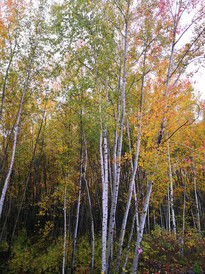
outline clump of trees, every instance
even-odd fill
[[[7,273],[45,272],[49,273],[87,271],[94,273],[120,273],[128,271],[134,273],[149,263],[150,269],[157,270],[169,262],[173,271],[181,267],[194,268],[196,272],[203,270],[204,246],[203,231],[205,226],[204,203],[205,187],[204,183],[205,161],[204,103],[195,95],[190,73],[187,72],[191,64],[196,64],[196,72],[204,61],[205,30],[204,25],[205,6],[202,0],[188,1],[175,0],[145,1],[117,0],[95,1],[44,1],[3,0],[0,6],[0,31],[1,63],[0,86],[1,94],[0,117],[0,187],[1,191],[0,210],[0,232],[2,265],[1,270]],[[196,257],[188,259],[194,250]]]

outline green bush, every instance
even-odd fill
[[[52,241],[51,241],[36,237],[37,238],[28,239],[24,229],[22,232],[14,242],[12,250],[10,259],[8,262],[8,268],[4,273],[36,273],[58,273],[61,267],[62,261],[62,243],[61,239],[57,245]]]

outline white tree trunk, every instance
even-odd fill
[[[7,83],[8,78],[9,74],[9,72],[13,59],[15,51],[17,45],[16,41],[14,47],[14,48],[11,53],[10,59],[7,67],[4,79],[2,93],[1,100],[0,115],[0,121],[1,121],[3,109],[4,101],[5,94]]]
[[[185,225],[185,217],[186,203],[186,168],[183,174],[183,170],[182,173],[184,177],[184,197],[183,212],[183,225],[182,229],[183,235],[184,237]]]
[[[104,145],[104,181],[102,193],[102,201],[103,219],[103,225],[102,236],[104,240],[103,261],[102,259],[103,266],[102,264],[102,271],[106,272],[106,248],[107,232],[108,214],[108,158],[107,139],[107,132],[105,129],[103,133]]]
[[[106,269],[106,256],[107,238],[107,223],[105,211],[104,205],[105,206],[104,196],[105,180],[104,160],[103,153],[103,143],[102,130],[101,128],[100,139],[100,149],[101,167],[102,187],[102,209],[103,213],[102,222],[102,268],[101,266],[102,273],[105,273]]]
[[[135,158],[134,167],[132,176],[129,188],[128,196],[128,200],[126,206],[126,208],[122,224],[121,228],[119,244],[119,250],[117,263],[116,268],[116,273],[118,272],[120,264],[120,259],[122,251],[122,247],[124,239],[125,231],[126,228],[128,215],[131,202],[133,190],[133,188],[135,181],[136,174],[138,166],[138,162],[140,146],[141,136],[141,132],[139,132],[137,143]],[[135,196],[136,198],[136,195]]]
[[[168,187],[167,188],[168,192],[167,203],[167,209],[168,217],[167,215],[168,221],[168,227],[167,230],[168,228],[168,233],[171,233],[171,227],[170,212],[170,189],[169,184],[168,182]]]
[[[167,142],[168,154],[168,159],[169,171],[170,187],[170,197],[171,207],[172,219],[173,229],[175,237],[176,237],[176,225],[175,216],[174,205],[173,188],[173,179],[172,174],[171,161],[170,156],[169,145],[169,141]],[[168,137],[168,132],[167,135]]]
[[[183,212],[183,221],[182,230],[181,245],[181,249],[180,251],[182,256],[184,256],[184,239],[185,223],[185,218],[186,202],[186,167],[184,171],[184,173],[182,170],[182,174],[184,178],[184,197]]]
[[[121,228],[119,244],[119,250],[117,262],[116,267],[116,274],[119,270],[120,264],[120,260],[124,238],[128,215],[130,207],[132,196],[133,191],[133,187],[134,187],[134,191],[136,207],[137,209],[137,204],[138,204],[136,195],[135,184],[135,180],[136,174],[138,167],[138,162],[140,149],[141,137],[141,131],[142,111],[143,98],[144,82],[144,74],[142,78],[141,93],[141,98],[139,115],[138,126],[138,135],[136,149],[134,163],[134,168],[133,166],[132,159],[131,161],[132,175],[129,187],[128,197],[128,201],[127,202],[123,220]],[[128,133],[129,147],[130,154],[131,152],[130,142],[129,131],[129,126],[127,123],[128,128],[127,129]],[[138,220],[138,216],[136,216],[136,220]]]
[[[81,193],[82,179],[83,161],[83,136],[81,136],[82,140],[81,141],[81,153],[80,158],[81,156],[80,167],[80,176],[79,180],[78,197],[77,207],[76,216],[76,221],[74,235],[73,245],[73,249],[71,265],[71,273],[74,273],[74,268],[75,254],[76,250],[77,234],[78,230],[79,216],[80,207]],[[81,116],[82,114],[82,109],[81,111]],[[81,125],[82,128],[82,125],[81,123]],[[81,122],[82,123],[82,120]]]
[[[2,191],[0,202],[0,219],[1,219],[4,202],[6,194],[8,187],[9,181],[11,174],[13,166],[15,156],[17,140],[19,128],[19,126],[22,110],[24,99],[27,87],[28,87],[31,71],[31,65],[33,61],[34,55],[34,49],[33,51],[30,62],[29,63],[29,67],[27,73],[27,77],[24,84],[21,100],[18,113],[16,124],[14,132],[14,137],[13,148],[12,153],[11,160],[8,171]]]
[[[35,143],[35,148],[34,146],[33,154],[30,165],[28,175],[26,181],[24,190],[21,201],[18,211],[14,226],[10,242],[10,247],[11,247],[14,237],[16,229],[17,224],[19,219],[20,213],[22,208],[26,193],[30,177],[32,169],[33,164],[35,157],[37,147],[40,135],[46,115],[46,109],[47,101],[44,108],[44,110],[43,115],[40,127],[38,133]]]
[[[137,233],[137,241],[135,249],[135,253],[132,270],[132,274],[137,273],[138,264],[139,256],[139,250],[141,245],[142,237],[143,239],[143,234],[145,223],[147,212],[148,207],[150,198],[151,195],[153,182],[151,180],[148,184],[148,188],[146,194],[145,200],[143,204],[143,207],[141,216],[140,221],[139,230]]]
[[[196,218],[198,231],[201,232],[200,218],[199,209],[199,205],[197,192],[196,179],[196,174],[195,165],[194,156],[193,159],[192,170],[194,182],[194,192],[195,196],[196,208]]]
[[[64,215],[64,238],[63,253],[62,271],[62,274],[66,273],[65,272],[65,265],[66,249],[66,231],[67,223],[66,225],[67,210],[66,205],[67,207],[66,203],[67,197],[66,198],[67,194],[67,178],[65,178],[64,196],[64,209],[63,207]]]
[[[95,251],[94,246],[95,241],[94,232],[94,221],[92,211],[92,207],[90,195],[88,183],[86,178],[87,162],[87,147],[85,139],[85,137],[84,136],[85,152],[85,158],[84,175],[84,180],[86,184],[86,188],[88,199],[90,212],[91,222],[91,233],[92,237],[91,244],[92,253],[91,258],[91,274],[95,273],[94,272],[94,249]]]
[[[122,148],[123,130],[124,126],[125,106],[125,88],[126,84],[127,64],[127,50],[128,24],[129,4],[128,2],[127,16],[126,14],[125,22],[125,26],[124,45],[124,54],[123,73],[121,99],[121,110],[119,138],[116,161],[117,161],[114,180],[113,189],[113,197],[111,205],[111,210],[109,223],[108,242],[107,266],[107,273],[109,273],[111,268],[112,260],[113,235],[115,224],[115,219],[118,196],[118,195],[120,176],[120,168],[121,152]]]
[[[136,214],[134,214],[133,217],[131,229],[130,233],[127,247],[125,257],[124,263],[122,269],[122,273],[125,273],[126,269],[127,261],[128,261],[128,257],[130,249],[131,242],[134,228],[135,222]],[[118,273],[117,270],[116,273]]]

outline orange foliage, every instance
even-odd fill
[[[5,40],[9,38],[9,34],[15,26],[17,23],[17,21],[20,13],[21,15],[24,9],[25,5],[25,4],[23,0],[1,0],[0,5],[0,45],[3,47],[5,47]]]

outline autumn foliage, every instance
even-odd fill
[[[1,0],[0,7],[0,188],[1,192],[0,247],[0,273],[7,273],[117,273],[149,273],[185,273],[188,269],[201,274],[205,269],[205,242],[204,238],[205,222],[205,103],[197,93],[192,78],[204,64],[205,37],[204,26],[204,1],[161,0],[157,1],[108,0],[104,1],[45,1]],[[137,254],[140,247],[144,252]]]

